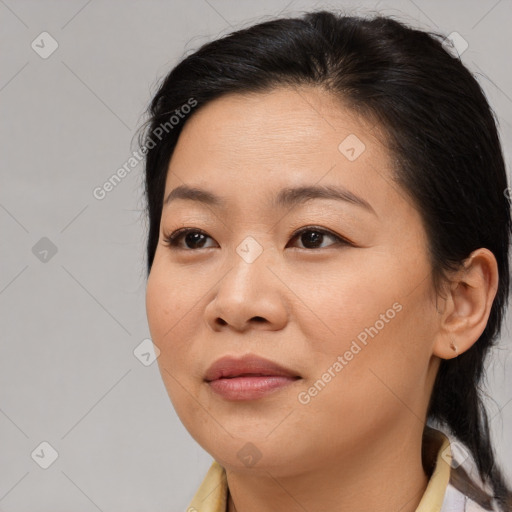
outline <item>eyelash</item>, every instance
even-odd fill
[[[354,246],[354,244],[348,240],[330,231],[320,227],[314,226],[307,226],[296,231],[292,234],[290,239],[292,240],[305,232],[311,231],[332,237],[336,241],[328,247],[312,248],[298,248],[300,249],[310,251],[328,248],[334,246],[348,246],[346,245]],[[179,247],[178,242],[189,233],[198,233],[204,235],[209,238],[211,238],[207,233],[200,229],[194,228],[180,228],[172,233],[163,235],[163,243],[173,249],[181,249],[187,251],[197,251],[203,248],[194,249]],[[207,250],[213,247],[206,247]]]

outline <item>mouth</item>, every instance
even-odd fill
[[[244,373],[240,374],[235,374],[227,376],[221,377],[220,378],[230,379],[234,378],[243,377],[264,377],[275,376],[278,374],[266,373]]]
[[[204,379],[205,381],[209,382],[223,378],[249,377],[247,376],[263,377],[278,376],[296,378],[300,378],[297,372],[278,363],[261,357],[249,354],[241,357],[225,356],[215,361],[207,370]]]
[[[296,382],[302,378],[297,372],[275,362],[254,355],[247,355],[241,358],[227,356],[217,360],[207,371],[204,380],[215,393],[227,400],[237,401],[242,400],[256,400]]]

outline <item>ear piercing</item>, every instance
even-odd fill
[[[450,346],[455,352],[455,357],[459,357],[457,356],[459,355],[457,347],[454,342],[453,339],[451,339]]]

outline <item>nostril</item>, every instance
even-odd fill
[[[259,316],[255,316],[254,318],[253,316],[253,320],[254,320],[258,322],[264,322],[265,320],[264,318]]]

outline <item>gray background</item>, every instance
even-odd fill
[[[133,351],[149,334],[145,313],[145,225],[143,217],[142,164],[137,165],[103,200],[95,199],[92,192],[127,162],[136,146],[133,137],[158,80],[184,55],[206,41],[266,17],[322,7],[335,7],[362,14],[375,10],[394,15],[411,24],[448,33],[458,31],[470,45],[462,55],[463,62],[476,73],[497,115],[508,166],[512,144],[512,75],[510,64],[512,6],[510,0],[349,2],[188,0],[184,1],[44,1],[0,0],[0,138],[2,142],[0,205],[1,253],[0,284],[1,337],[0,378],[0,510],[6,512],[35,511],[184,511],[212,461],[181,425],[162,383],[156,362],[146,367]],[[512,478],[512,402],[511,315],[489,372],[489,394],[495,398],[488,406],[493,434],[501,462]],[[45,60],[31,47],[32,40],[48,51],[51,40],[38,37],[45,30],[58,42],[58,49]],[[58,452],[58,458],[46,470],[39,466],[51,456],[44,440]]]

